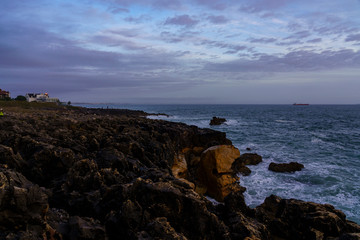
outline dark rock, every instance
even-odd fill
[[[0,169],[0,231],[10,233],[15,230],[16,236],[26,239],[28,229],[33,229],[31,235],[39,237],[47,230],[44,227],[45,218],[44,217],[48,208],[48,198],[46,192],[38,186],[33,184],[25,178],[22,174],[6,169]]]
[[[259,155],[255,153],[244,153],[246,154],[242,154],[239,158],[235,160],[236,164],[251,165],[256,165],[262,162],[262,157]]]
[[[247,151],[251,151],[251,148],[247,147],[246,149]]]
[[[344,219],[343,215],[329,207],[325,207],[328,211],[310,207],[289,208],[282,204],[265,205],[254,210],[246,206],[243,193],[246,189],[240,186],[234,170],[246,171],[245,164],[256,164],[258,157],[249,160],[238,160],[238,164],[233,164],[233,158],[217,157],[220,162],[211,168],[206,176],[216,179],[211,185],[202,183],[203,172],[198,170],[203,165],[201,157],[206,149],[220,144],[231,149],[231,141],[226,138],[226,134],[209,129],[200,129],[194,126],[157,120],[145,119],[146,113],[139,111],[108,109],[59,108],[37,108],[35,112],[24,108],[8,112],[7,118],[0,118],[0,239],[132,239],[269,239],[275,237],[294,235],[316,237],[340,235],[334,239],[355,239],[360,231],[360,226]],[[216,204],[209,201],[203,196],[209,187],[220,190],[222,203]]]
[[[220,125],[225,122],[226,122],[226,119],[225,118],[221,118],[217,117],[214,116],[211,120],[209,124],[212,125]]]
[[[301,171],[304,167],[304,165],[296,162],[284,163],[279,164],[272,162],[270,164],[268,169],[275,172],[290,172]]]
[[[239,158],[235,159],[234,163],[232,164],[232,168],[235,172],[240,173],[245,176],[247,176],[251,174],[251,170],[247,167],[244,165],[256,165],[261,162],[262,162],[262,158],[260,155],[253,153],[244,153],[246,154],[242,154]]]
[[[345,214],[339,210],[336,210],[332,205],[326,204],[320,204],[292,199],[282,199],[279,197],[272,195],[265,200],[263,204],[256,208],[256,216],[258,220],[266,225],[271,234],[274,239],[304,239],[324,239],[337,238],[341,236],[345,237],[348,233],[348,228],[349,224],[346,220]]]

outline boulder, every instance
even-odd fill
[[[290,172],[301,171],[304,167],[304,165],[296,162],[284,163],[279,164],[272,162],[271,162],[268,168],[270,170],[276,172]]]
[[[359,233],[360,229],[357,227],[353,228],[352,224],[347,221],[344,213],[339,210],[336,210],[331,204],[320,204],[293,199],[283,199],[274,195],[272,195],[265,199],[264,203],[255,208],[257,219],[266,225],[272,236],[272,239],[295,239],[293,240],[330,239],[332,238],[337,239],[348,239],[344,236],[354,232]]]
[[[40,237],[45,230],[43,227],[44,221],[44,217],[48,209],[48,198],[46,192],[37,185],[35,185],[28,180],[21,174],[8,169],[0,169],[0,232],[5,232],[10,230],[25,231],[30,228],[34,229],[33,234]]]
[[[241,154],[241,156],[234,161],[237,162],[244,164],[242,165],[256,165],[262,162],[262,157],[259,155],[255,153],[244,153],[246,154]]]
[[[214,116],[211,120],[209,124],[210,125],[220,125],[225,122],[226,122],[226,119],[225,118],[221,118],[217,117]]]
[[[202,184],[207,187],[207,194],[214,198],[218,201],[222,201],[231,191],[238,191],[239,189],[238,179],[232,169],[232,165],[235,159],[239,157],[240,153],[238,149],[231,145],[217,145],[209,148],[202,153],[200,162],[198,170],[199,172],[199,179]]]
[[[247,167],[244,165],[256,165],[261,162],[262,162],[262,157],[259,155],[255,153],[244,153],[246,154],[242,154],[239,158],[235,159],[234,163],[232,164],[232,168],[235,172],[240,173],[245,176],[247,176],[251,174],[251,170]]]

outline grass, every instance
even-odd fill
[[[66,109],[77,108],[72,106],[67,106],[56,103],[48,102],[35,102],[19,101],[13,100],[11,101],[0,101],[0,106],[4,111],[8,111],[23,112],[37,110],[55,110]]]

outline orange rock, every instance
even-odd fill
[[[236,158],[240,157],[240,153],[238,149],[231,145],[217,145],[209,148],[202,153],[200,162],[199,167],[199,179],[201,183],[207,187],[207,194],[214,198],[218,201],[222,201],[231,191],[237,191],[240,187],[238,183],[237,184],[238,179],[231,168],[232,164]]]
[[[176,155],[175,154],[174,161],[173,165],[171,169],[173,174],[176,178],[185,178],[187,174],[188,169],[187,168],[187,164],[185,156],[183,153],[180,153]]]

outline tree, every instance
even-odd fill
[[[14,99],[17,101],[26,101],[27,100],[25,96],[19,95]]]

